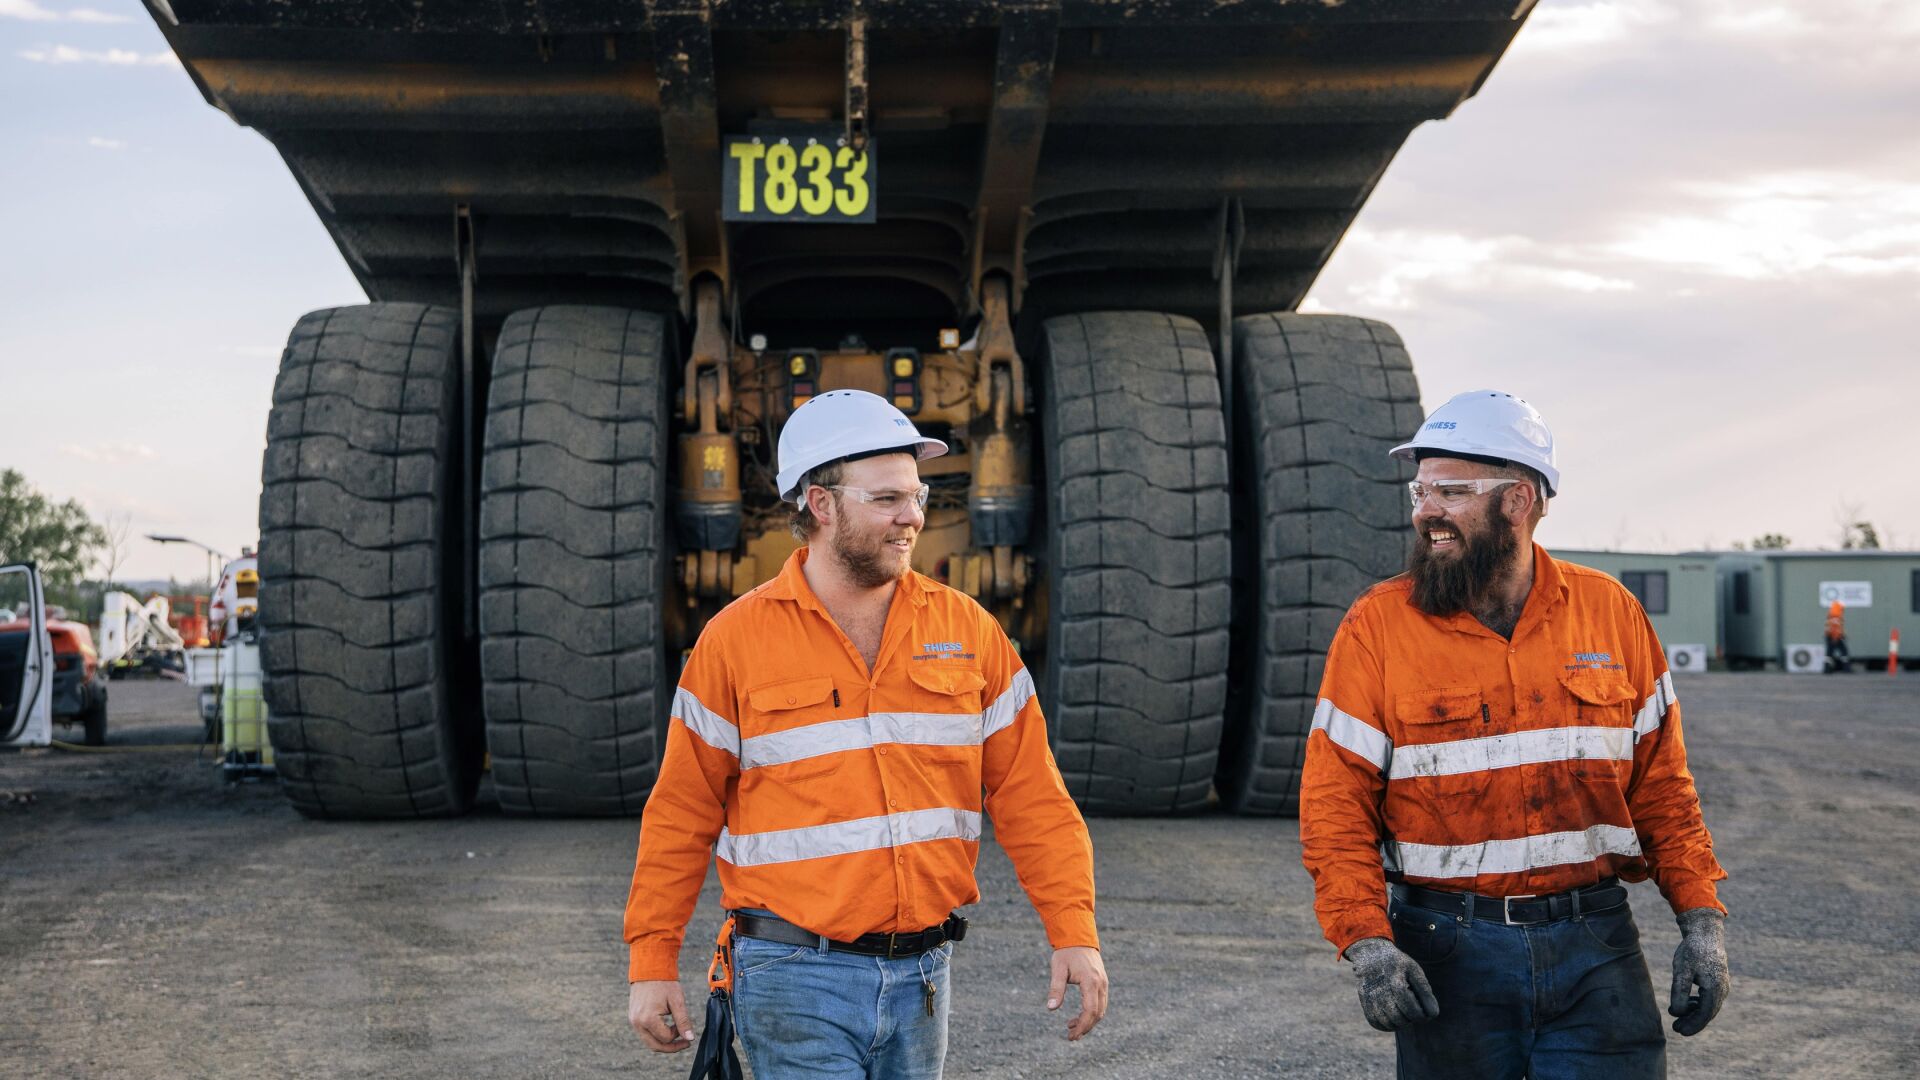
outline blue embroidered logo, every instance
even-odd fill
[[[1571,654],[1574,663],[1567,665],[1568,670],[1584,669],[1598,669],[1621,670],[1623,665],[1615,663],[1610,652],[1575,652]]]
[[[964,643],[956,642],[938,642],[921,644],[922,653],[911,657],[916,661],[949,659],[950,660],[970,660],[975,658],[975,654],[966,652]]]

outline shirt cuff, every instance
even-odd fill
[[[1093,914],[1090,910],[1073,910],[1059,913],[1043,920],[1049,942],[1054,949],[1081,947],[1099,948],[1099,941]]]
[[[630,946],[629,981],[670,981],[679,979],[678,963],[680,948],[680,942],[644,941],[635,941]]]
[[[1337,949],[1337,958],[1344,959],[1346,950],[1357,941],[1369,938],[1382,938],[1393,942],[1392,928],[1383,907],[1363,914],[1359,913],[1329,929],[1327,936]]]
[[[1671,884],[1667,899],[1675,914],[1699,908],[1712,908],[1724,914],[1728,911],[1717,897],[1717,890],[1713,881],[1704,877]]]

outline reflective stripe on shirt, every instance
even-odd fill
[[[1586,863],[1605,855],[1638,856],[1641,852],[1638,837],[1632,829],[1599,823],[1584,830],[1548,833],[1517,838],[1454,846],[1397,842],[1399,867],[1409,876],[1438,879],[1472,878],[1484,874],[1505,874],[1562,865]]]
[[[741,769],[793,762],[821,755],[890,744],[957,746],[978,746],[982,741],[982,714],[900,713],[879,713],[868,716],[825,722],[746,738],[741,745]]]
[[[741,740],[738,726],[709,709],[693,694],[682,686],[676,692],[672,707],[672,715],[679,717],[690,732],[711,747],[738,756],[741,750]]]
[[[1393,755],[1393,746],[1385,733],[1359,719],[1340,710],[1329,699],[1322,697],[1317,703],[1311,729],[1324,731],[1332,742],[1372,763],[1384,773]]]
[[[740,835],[723,828],[714,847],[716,857],[735,866],[755,866],[848,854],[949,838],[977,841],[981,834],[981,813],[945,807],[877,816],[815,826]]]
[[[1626,728],[1596,727],[1567,727],[1525,731],[1509,734],[1438,743],[1399,746],[1394,750],[1388,779],[1397,780],[1413,777],[1451,775],[1539,763],[1581,760],[1631,760],[1633,755],[1633,732]]]

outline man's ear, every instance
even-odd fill
[[[829,510],[833,502],[832,493],[823,486],[810,486],[806,494],[809,507],[816,521],[823,525],[831,524],[832,516]]]

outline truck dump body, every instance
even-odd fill
[[[1240,311],[1294,309],[1413,126],[1448,114],[1477,89],[1518,29],[1530,2],[1491,0],[929,2],[531,2],[516,4],[149,0],[157,21],[210,102],[274,142],[371,299],[458,305],[454,208],[469,207],[475,223],[476,311],[483,321],[548,301],[683,309],[687,281],[705,271],[726,279],[740,327],[787,343],[836,338],[842,331],[955,325],[976,306],[980,271],[1011,273],[1024,325],[1048,314],[1103,308],[1145,308],[1215,321],[1214,269],[1223,199],[1238,198],[1246,227],[1233,292]],[[844,124],[860,93],[878,161],[878,221],[871,225],[718,222],[720,137],[779,119]],[[864,37],[864,66],[848,63],[853,23]]]

